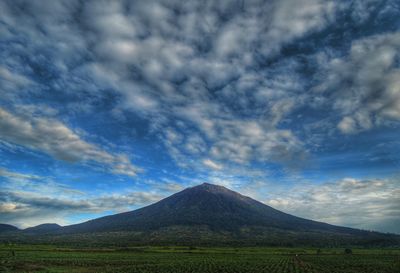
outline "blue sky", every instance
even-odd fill
[[[149,204],[184,188],[205,182],[224,185],[286,212],[311,219],[358,228],[400,233],[400,190],[399,186],[400,146],[400,5],[398,1],[361,0],[347,1],[307,0],[247,1],[19,1],[0,1],[0,222],[26,227],[46,222],[55,222],[65,225],[112,213],[130,210]]]

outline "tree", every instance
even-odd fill
[[[352,254],[352,250],[348,248],[346,248],[344,252],[346,254]]]

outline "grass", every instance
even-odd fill
[[[313,273],[391,273],[400,272],[400,249],[353,249],[353,255],[344,254],[344,249],[322,249],[318,255],[317,249],[309,248],[266,248],[256,247],[238,248],[172,247],[138,247],[116,248],[99,248],[95,249],[83,248],[61,248],[53,246],[39,245],[0,245],[0,272],[123,272],[192,273],[223,272],[227,273],[254,272],[265,272],[274,273],[287,272],[300,273],[304,272]]]

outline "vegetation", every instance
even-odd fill
[[[400,249],[352,249],[352,255],[346,255],[344,249],[335,249],[297,248],[231,248],[183,247],[176,246],[109,248],[90,249],[86,248],[61,248],[53,246],[35,245],[0,245],[0,272],[136,272],[140,273],[151,272],[191,273],[224,272],[261,272],[277,273],[281,272],[306,273],[339,273],[343,272],[362,273],[391,273],[400,272]]]
[[[214,231],[204,226],[197,227],[193,226],[174,226],[157,230],[141,231],[99,232],[71,234],[30,234],[19,232],[9,232],[0,234],[0,243],[37,244],[45,244],[72,247],[120,247],[158,245],[171,245],[215,247],[220,246],[229,247],[255,246],[290,247],[341,247],[345,248],[354,247],[396,247],[400,245],[400,236],[388,234],[384,236],[378,233],[371,233],[367,236],[345,235],[340,235],[333,233],[323,232],[290,232],[277,229],[265,228],[261,227],[255,228],[254,227],[244,228],[236,232],[222,231]]]

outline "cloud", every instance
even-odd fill
[[[215,170],[219,170],[223,169],[223,166],[209,159],[204,159],[203,162],[204,165],[210,168]]]
[[[129,160],[125,155],[119,154],[112,154],[102,149],[96,145],[83,140],[78,134],[59,121],[42,117],[22,116],[15,115],[1,108],[0,109],[0,139],[6,142],[23,146],[27,148],[45,153],[57,159],[69,162],[94,162],[106,166],[110,172],[132,176],[135,176],[140,169],[131,164]]]
[[[273,207],[298,216],[339,225],[344,225],[357,228],[368,229],[375,229],[379,231],[400,233],[398,226],[398,212],[400,209],[400,192],[397,186],[399,182],[397,178],[387,179],[378,179],[362,180],[351,178],[345,178],[335,182],[317,185],[307,184],[295,186],[284,193],[276,192],[270,195],[270,199],[264,202]]]
[[[174,193],[183,190],[185,187],[181,184],[169,179],[163,179],[161,184],[160,181],[154,181],[148,182],[145,184],[151,185],[152,189],[163,192]]]
[[[344,117],[339,123],[337,126],[342,133],[349,134],[357,132],[357,125],[354,119],[350,117]]]
[[[0,201],[5,202],[7,201],[16,204],[20,204],[15,206],[15,210],[24,208],[25,209],[32,209],[32,208],[48,210],[67,210],[74,209],[78,210],[79,209],[84,210],[89,208],[89,204],[84,201],[78,201],[66,200],[54,198],[39,196],[35,194],[24,192],[0,192]]]
[[[12,6],[3,3],[4,20],[6,28],[16,30],[30,42],[26,52],[35,57],[35,52],[42,52],[42,59],[34,60],[30,74],[37,74],[34,69],[42,70],[52,75],[43,88],[50,86],[61,93],[73,93],[90,92],[90,97],[110,89],[119,96],[115,111],[129,115],[133,113],[144,117],[151,125],[151,129],[159,135],[164,135],[163,128],[170,127],[179,132],[175,120],[192,129],[183,138],[183,145],[174,145],[167,139],[163,140],[172,156],[182,167],[191,156],[213,160],[227,160],[235,163],[278,161],[281,165],[298,157],[304,158],[305,152],[300,141],[290,129],[278,129],[282,120],[305,100],[297,93],[301,87],[296,78],[294,64],[289,62],[272,67],[265,73],[261,61],[277,56],[282,48],[309,34],[323,29],[335,18],[336,8],[333,1],[304,0],[300,1],[252,1],[241,4],[235,1],[200,3],[189,1],[184,5],[179,1],[161,1],[135,2],[115,1],[111,3],[88,1],[84,3],[59,1],[44,8],[34,3],[24,4],[18,2]],[[25,54],[12,45],[5,54],[12,57]],[[254,137],[249,130],[266,135]],[[80,11],[82,20],[78,22],[74,19]],[[222,134],[224,142],[218,140],[218,134]],[[17,59],[13,65],[22,68]],[[79,100],[79,105],[92,103]]]
[[[43,177],[31,174],[26,174],[14,172],[3,168],[0,168],[0,177],[12,178],[16,179],[29,180],[33,180],[31,179],[37,180],[42,178]]]
[[[223,122],[217,124],[220,135],[211,149],[211,153],[215,158],[227,160],[231,160],[238,163],[253,161],[271,161],[288,163],[292,163],[297,159],[306,157],[306,152],[303,150],[301,142],[296,138],[290,130],[281,130],[264,127],[262,123],[253,121],[236,121],[232,122]]]
[[[182,185],[168,180],[161,184],[153,181],[146,184],[151,185],[151,189],[146,190],[140,189],[135,191],[131,188],[113,192],[93,193],[93,191],[82,191],[65,184],[57,182],[53,177],[46,177],[23,173],[3,168],[4,169],[0,169],[0,182],[1,186],[0,195],[0,222],[15,224],[21,227],[26,227],[47,222],[56,222],[60,224],[70,224],[77,223],[76,216],[83,216],[89,218],[99,215],[115,213],[129,210],[158,201],[164,197],[167,193],[175,192],[182,189]],[[76,220],[67,221],[71,217]],[[5,178],[7,180],[2,182],[1,178]]]
[[[319,89],[329,93],[331,98],[333,107],[342,117],[338,124],[338,129],[344,134],[355,133],[373,128],[391,121],[400,121],[400,70],[398,64],[398,60],[400,57],[400,32],[395,32],[371,36],[358,40],[352,43],[348,56],[341,58],[334,58],[329,64],[327,81],[320,86]]]
[[[12,72],[6,67],[4,67],[0,66],[0,79],[2,86],[3,91],[9,91],[11,92],[18,89],[21,89],[31,84],[33,82],[24,76],[14,72]]]
[[[15,224],[21,227],[26,227],[43,223],[47,221],[53,222],[59,220],[61,224],[68,224],[65,220],[68,216],[75,215],[79,215],[91,213],[103,213],[107,211],[119,212],[126,211],[134,207],[151,203],[161,199],[162,195],[152,192],[131,192],[105,195],[83,199],[72,198],[72,196],[62,197],[45,196],[41,193],[29,191],[0,191],[0,222],[5,223],[10,223]]]
[[[336,10],[335,1],[307,0],[303,0],[297,1],[285,0],[283,1],[274,2],[274,8],[270,25],[268,30],[265,34],[264,40],[266,44],[262,49],[266,52],[273,52],[279,50],[281,46],[313,31],[317,31],[323,29],[328,23],[334,19]]]
[[[6,183],[2,183],[1,188],[4,191],[23,190],[41,194],[45,196],[57,195],[58,197],[66,195],[75,195],[79,196],[84,194],[82,191],[74,189],[65,184],[54,182],[53,178],[49,176],[41,176],[33,174],[23,173],[8,169],[4,168],[0,168],[0,183],[6,180]]]

